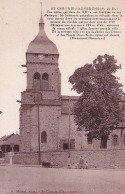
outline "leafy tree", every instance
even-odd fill
[[[85,130],[91,133],[93,137],[104,140],[102,144],[106,142],[109,135],[119,124],[119,123],[123,121],[124,114],[123,113],[124,108],[123,104],[124,94],[122,87],[122,85],[115,76],[115,72],[119,69],[121,69],[121,65],[118,65],[116,59],[115,61],[114,56],[110,56],[106,54],[103,56],[99,55],[93,62],[92,64],[87,64],[84,66],[77,69],[69,79],[69,81],[72,85],[72,89],[76,90],[80,95],[78,100],[74,107],[75,122],[82,130],[83,126]]]

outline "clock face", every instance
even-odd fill
[[[38,54],[38,57],[41,61],[44,57],[44,55],[42,54]]]

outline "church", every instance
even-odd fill
[[[38,34],[35,39],[31,41],[26,52],[26,65],[22,65],[27,68],[27,86],[26,90],[21,93],[20,121],[20,131],[21,141],[20,152],[33,157],[37,158],[37,154],[38,156],[39,164],[43,162],[52,162],[49,160],[53,160],[53,162],[62,164],[63,166],[66,162],[68,157],[71,157],[71,162],[77,162],[77,158],[83,155],[87,161],[93,160],[93,163],[96,163],[97,158],[100,154],[101,158],[106,158],[102,152],[108,150],[117,150],[115,153],[120,149],[123,151],[125,150],[125,132],[123,124],[120,125],[118,129],[113,132],[110,136],[106,145],[105,141],[100,149],[100,140],[93,139],[90,134],[86,134],[85,130],[80,131],[77,126],[74,122],[73,107],[75,102],[77,102],[78,98],[77,96],[65,96],[61,95],[61,75],[58,62],[59,57],[59,53],[57,48],[55,44],[48,38],[44,29],[44,21],[41,15],[39,23],[39,30]]]

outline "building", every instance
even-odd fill
[[[61,75],[59,70],[58,63],[59,54],[56,46],[53,42],[48,39],[44,30],[44,24],[42,16],[39,23],[39,32],[35,39],[29,44],[26,54],[27,81],[27,89],[22,94],[21,100],[20,117],[20,131],[22,142],[21,150],[27,152],[38,151],[39,144],[40,142],[40,150],[42,151],[51,150],[68,149],[69,139],[69,126],[72,130],[70,138],[71,149],[81,149],[81,137],[77,131],[77,126],[74,124],[72,111],[69,116],[69,108],[71,111],[73,107],[73,103],[79,98],[71,96],[71,97],[61,95]],[[79,139],[76,142],[76,136]]]
[[[44,30],[44,22],[42,16],[39,22],[39,32],[35,39],[30,43],[26,52],[26,65],[22,65],[27,68],[27,86],[26,91],[22,92],[21,95],[20,120],[21,149],[21,152],[26,154],[30,153],[31,155],[38,153],[39,155],[39,161],[44,160],[49,161],[51,160],[49,156],[54,156],[57,161],[57,157],[64,156],[68,153],[68,158],[71,151],[75,156],[77,152],[82,155],[84,150],[100,150],[100,140],[92,139],[91,134],[87,134],[83,131],[78,131],[78,126],[74,123],[73,108],[74,103],[77,101],[78,97],[72,96],[65,96],[61,95],[61,74],[59,68],[58,60],[59,56],[58,50],[55,44],[50,40],[48,38]],[[101,148],[118,149],[125,149],[125,132],[123,124],[112,134],[111,134],[108,140],[108,145],[107,143],[103,143]],[[40,154],[42,151],[42,159]],[[46,153],[46,156],[43,154]],[[57,154],[56,156],[53,154]]]
[[[15,152],[19,152],[20,150],[20,146],[21,142],[20,135],[16,134],[13,133],[13,134],[7,136],[3,136],[5,137],[0,138],[0,152],[1,150],[0,154],[1,152],[1,157],[3,156],[8,152],[14,151]]]

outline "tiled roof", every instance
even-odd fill
[[[11,134],[13,135],[7,136],[7,138],[0,142],[0,145],[11,145],[9,144],[19,145],[21,143],[21,139],[20,135],[16,134]]]

